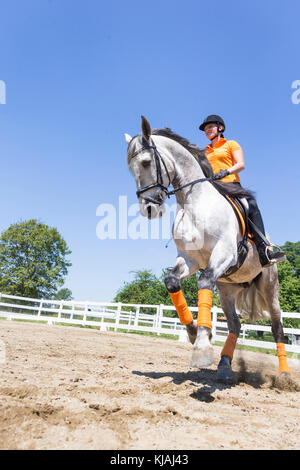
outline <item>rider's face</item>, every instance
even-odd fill
[[[217,124],[213,123],[209,123],[211,124],[207,124],[204,129],[206,135],[208,139],[210,139],[214,138],[217,134]]]

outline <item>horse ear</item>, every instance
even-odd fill
[[[125,133],[125,135],[124,133],[125,139],[128,145],[129,145],[130,141],[131,143],[132,138],[129,134]]]
[[[151,133],[151,128],[150,124],[147,119],[143,116],[141,116],[142,120],[141,126],[142,130],[143,137],[147,140],[145,141],[149,141]]]

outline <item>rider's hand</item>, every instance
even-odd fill
[[[218,180],[223,178],[230,174],[231,173],[227,170],[220,170],[218,173],[214,174],[213,179],[214,180]]]

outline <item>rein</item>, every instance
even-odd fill
[[[137,197],[141,197],[139,196],[150,189],[158,188],[162,189],[168,198],[186,187],[193,186],[198,183],[207,181],[211,182],[213,178],[208,178],[208,177],[197,179],[176,188],[171,191],[168,190],[169,185],[170,187],[171,181],[170,176],[165,162],[152,140],[152,145],[145,144],[132,155],[131,159],[146,150],[153,149],[156,166],[157,182],[141,188],[136,191]],[[164,186],[163,181],[160,160],[163,165],[168,176],[169,183],[168,187]],[[145,201],[151,202],[155,204],[161,204],[162,200],[159,201],[149,196],[150,197],[142,197]]]

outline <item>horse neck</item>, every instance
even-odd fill
[[[194,156],[180,144],[172,139],[161,136],[155,136],[155,143],[159,149],[160,146],[162,155],[171,170],[169,174],[172,174],[171,182],[174,188],[175,189],[181,186],[197,179],[204,178],[205,176],[199,164]],[[176,193],[176,199],[179,204],[188,202],[192,199],[199,196],[203,189],[203,184],[200,183],[194,186],[192,192],[190,186],[181,190]]]

